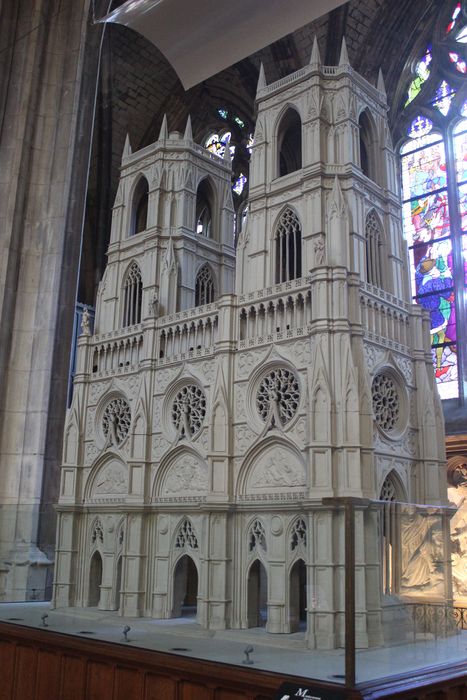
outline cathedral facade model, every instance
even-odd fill
[[[189,120],[184,135],[168,131],[165,119],[157,142],[133,154],[127,141],[113,214],[107,269],[99,286],[93,335],[86,314],[79,340],[73,401],[66,421],[60,493],[54,596],[54,606],[96,606],[131,616],[178,617],[188,605],[197,610],[197,622],[209,629],[265,627],[269,633],[290,633],[303,626],[310,647],[332,648],[343,643],[344,584],[343,517],[325,499],[349,497],[436,504],[446,502],[442,411],[434,384],[427,319],[410,298],[405,243],[402,236],[397,162],[391,145],[383,81],[375,88],[350,68],[344,42],[338,67],[321,66],[316,41],[309,65],[268,86],[261,70],[257,95],[257,118],[250,169],[248,211],[235,243],[229,147],[222,159],[194,143]],[[383,565],[374,514],[367,508],[356,517],[358,644],[377,644],[383,585]]]

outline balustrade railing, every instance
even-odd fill
[[[209,354],[214,351],[214,346],[218,338],[218,321],[217,304],[213,303],[164,317],[159,320],[160,334],[158,363],[162,364],[166,362]]]
[[[94,349],[92,355],[92,370],[93,374],[111,373],[127,371],[131,368],[135,368],[139,365],[141,352],[143,343],[143,336],[140,323],[138,326],[122,329],[117,332],[94,336],[93,341]]]
[[[243,348],[252,345],[305,334],[311,320],[311,293],[308,286],[306,277],[270,287],[247,295],[241,295],[240,300],[244,304],[238,309],[239,329],[239,347]]]
[[[360,302],[364,332],[370,337],[377,339],[383,338],[391,344],[397,344],[407,347],[409,343],[409,320],[408,305],[390,294],[370,285],[363,283],[361,287]]]

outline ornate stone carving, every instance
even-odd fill
[[[292,529],[290,544],[291,551],[295,551],[299,546],[306,547],[307,541],[307,527],[305,522],[302,518],[298,518],[295,522]]]
[[[92,494],[94,496],[107,496],[123,494],[127,493],[127,476],[125,467],[120,463],[114,461],[101,468],[96,476],[93,487]]]
[[[253,439],[253,434],[249,427],[243,425],[236,428],[236,443],[241,452],[243,453],[247,450],[251,443]]]
[[[91,545],[103,544],[104,538],[102,522],[98,519],[94,522],[91,534]]]
[[[110,382],[93,382],[90,387],[90,403],[95,404],[99,401],[100,397],[107,391],[110,385]]]
[[[85,463],[88,467],[92,463],[97,456],[98,456],[99,452],[97,448],[93,442],[89,442],[86,444],[85,453]]]
[[[374,378],[372,384],[372,394],[373,410],[377,424],[384,432],[392,432],[396,427],[399,419],[400,411],[400,397],[396,383],[393,378],[384,372],[380,372]]]
[[[241,353],[238,359],[238,373],[241,377],[249,375],[257,359],[253,353],[249,352],[245,353]]]
[[[281,427],[287,424],[294,416],[299,405],[300,395],[298,380],[294,372],[284,368],[278,368],[271,371],[263,377],[259,385],[256,398],[256,404],[257,410],[263,422],[272,427]]]
[[[256,519],[251,526],[249,531],[248,540],[248,547],[250,552],[260,549],[266,552],[267,550],[267,546],[266,535],[264,527],[260,520]]]
[[[259,459],[254,468],[251,478],[251,486],[255,489],[265,488],[294,487],[304,486],[306,482],[304,469],[295,456],[290,451],[280,447],[274,447],[268,449]]]
[[[419,591],[429,588],[432,592],[443,580],[443,537],[442,520],[440,515],[431,515],[415,508],[406,512],[401,517],[402,576],[401,581],[402,588]]]
[[[131,422],[131,415],[130,406],[124,398],[120,397],[111,400],[105,408],[102,419],[102,428],[106,441],[106,446],[111,445],[118,447],[122,444],[128,435]]]
[[[201,462],[196,457],[189,455],[184,455],[177,463],[172,466],[163,486],[162,495],[180,494],[187,493],[206,493],[208,484],[207,466]]]
[[[182,549],[186,547],[193,549],[198,549],[198,541],[196,533],[190,520],[186,518],[181,525],[178,532],[176,539],[175,546],[176,549]]]
[[[206,398],[204,393],[200,387],[193,384],[185,385],[176,395],[172,407],[172,421],[179,437],[185,437],[190,439],[200,432],[203,424],[206,413]]]

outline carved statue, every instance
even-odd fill
[[[89,313],[88,308],[89,307],[85,306],[82,314],[81,321],[81,334],[87,336],[91,335],[90,330],[90,317]]]
[[[319,235],[315,241],[314,246],[315,262],[316,266],[324,265],[325,259],[325,239],[323,235]]]
[[[159,300],[157,292],[154,292],[152,298],[149,303],[149,316],[151,316],[157,318],[159,315]]]

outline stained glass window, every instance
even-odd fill
[[[403,226],[409,249],[412,292],[414,300],[429,313],[431,326],[431,342],[434,371],[441,399],[458,398],[464,380],[461,369],[467,328],[465,309],[467,285],[467,118],[467,105],[464,98],[466,67],[463,47],[456,48],[456,42],[467,42],[467,31],[462,25],[461,6],[458,2],[452,9],[448,26],[442,24],[445,38],[429,46],[416,66],[416,77],[411,80],[408,91],[409,98],[405,104],[401,126],[406,135],[401,150],[403,213]]]
[[[222,158],[224,157],[226,145],[230,142],[232,134],[229,130],[220,134],[214,133],[209,135],[205,142],[205,147],[206,149]],[[235,153],[235,146],[231,144],[230,149],[231,156],[233,157]]]
[[[235,193],[239,195],[242,193],[247,181],[247,180],[246,176],[241,173],[239,177],[236,180],[232,188]]]

